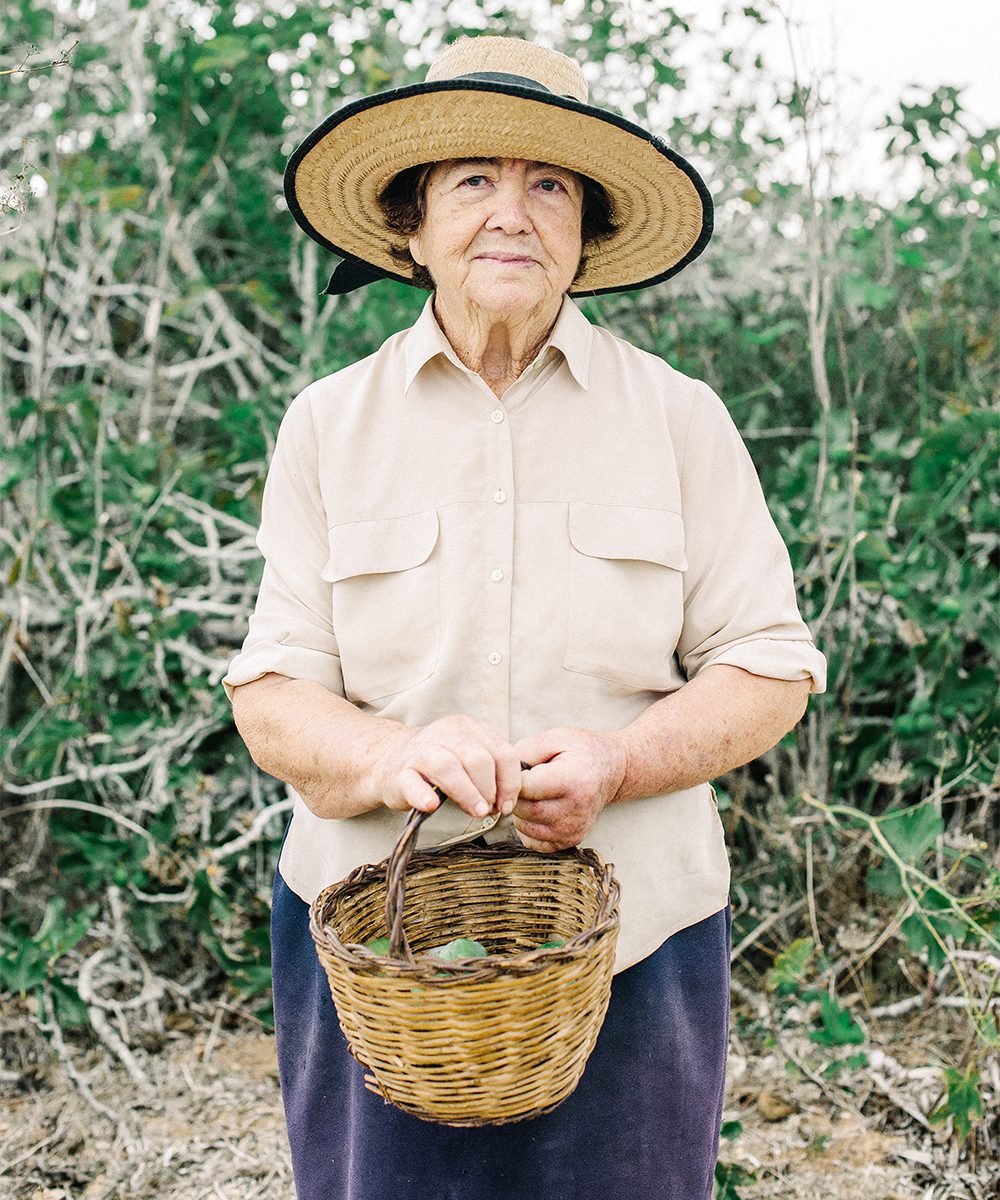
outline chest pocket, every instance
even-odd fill
[[[598,676],[644,688],[659,689],[670,685],[672,660],[683,623],[683,573],[686,569],[683,522],[679,513],[640,507],[570,503],[568,518],[570,553],[568,624],[564,666],[569,670]]]
[[[387,519],[354,522],[335,526],[328,531],[330,554],[321,576],[332,585],[332,620],[339,648],[346,694],[351,699],[370,701],[414,687],[433,673],[439,650],[440,598],[438,561],[434,551],[439,535],[438,513],[434,509]]]

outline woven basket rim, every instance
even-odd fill
[[[342,941],[328,922],[338,904],[371,885],[387,881],[389,860],[360,866],[342,880],[323,889],[310,905],[309,920],[313,941],[355,973],[404,977],[434,986],[448,985],[458,979],[476,983],[501,976],[531,975],[591,953],[596,945],[610,935],[616,935],[620,926],[620,888],[612,866],[594,849],[576,847],[546,855],[508,843],[489,845],[464,844],[423,848],[414,853],[406,873],[411,876],[426,866],[459,866],[464,862],[509,858],[525,860],[571,860],[582,870],[594,876],[599,890],[598,910],[593,925],[568,938],[561,947],[531,949],[508,955],[497,954],[449,961],[418,953],[414,962],[375,953],[362,944]]]

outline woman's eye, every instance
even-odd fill
[[[539,182],[539,186],[545,191],[552,192],[563,189],[563,185],[560,180],[552,179],[544,179]]]
[[[467,177],[463,180],[463,184],[470,185],[468,186],[476,187],[487,179],[484,175],[475,175],[473,176]]]

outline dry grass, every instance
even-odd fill
[[[285,1138],[272,1036],[250,1030],[212,1030],[208,1025],[194,1032],[178,1032],[155,1054],[141,1054],[142,1066],[153,1087],[146,1091],[105,1051],[69,1050],[94,1099],[114,1112],[115,1121],[96,1112],[24,1019],[8,1019],[4,1038],[19,1041],[23,1063],[22,1087],[10,1080],[0,1125],[0,1190],[12,1200],[243,1200],[292,1196],[291,1170]]]
[[[101,1045],[67,1044],[61,1061],[25,1012],[0,1008],[4,1063],[0,1117],[0,1192],[12,1200],[242,1200],[286,1198],[293,1194],[272,1037],[236,1019],[234,1028],[191,1020],[168,1034],[154,1051],[132,1047],[152,1088],[146,1089]],[[830,1080],[809,1077],[790,1064],[789,1055],[806,1065],[811,1046],[803,1035],[785,1033],[780,1047],[767,1047],[767,1038],[744,1032],[753,1013],[738,1006],[734,1015],[726,1120],[741,1123],[739,1136],[723,1143],[721,1158],[755,1173],[756,1180],[738,1185],[740,1200],[988,1200],[1000,1196],[997,1167],[999,1067],[990,1061],[983,1082],[987,1111],[994,1114],[974,1144],[960,1150],[946,1128],[927,1126],[926,1114],[940,1100],[940,1071],[928,1066],[965,1034],[960,1022],[947,1012],[910,1013],[878,1023],[868,1040],[869,1065]],[[95,1103],[115,1114],[113,1119],[95,1110]],[[77,1082],[67,1075],[67,1061],[77,1073]]]

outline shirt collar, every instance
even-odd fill
[[[561,351],[576,382],[584,389],[588,387],[590,359],[593,331],[591,324],[572,300],[565,295],[558,317],[548,338],[539,351],[537,360],[541,362],[551,347]],[[427,300],[417,320],[407,333],[404,345],[404,395],[419,372],[428,362],[442,354],[460,370],[467,370],[461,362],[437,321],[432,308],[433,294]]]

